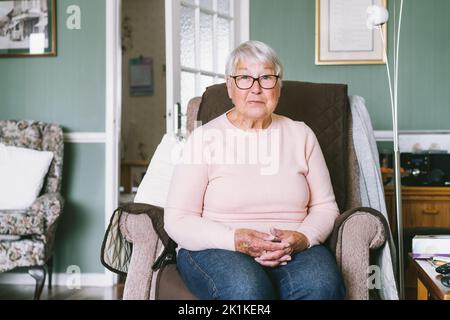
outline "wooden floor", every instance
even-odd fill
[[[83,287],[79,289],[70,289],[65,286],[53,286],[51,290],[46,287],[44,288],[41,296],[41,300],[120,300],[122,296],[122,286],[116,287]],[[0,300],[32,300],[34,295],[34,286],[30,285],[10,285],[0,284]]]
[[[123,292],[123,284],[115,287],[86,287],[79,289],[69,289],[64,286],[54,286],[50,291],[45,287],[41,296],[41,300],[121,300]],[[32,300],[34,295],[34,286],[28,285],[8,285],[0,284],[0,300]],[[416,291],[406,289],[406,300],[416,300]]]

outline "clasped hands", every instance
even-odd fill
[[[305,235],[297,231],[285,230],[281,230],[271,227],[270,234],[250,229],[243,228],[235,230],[235,247],[236,251],[241,252],[255,258],[256,261],[263,266],[270,267],[275,267],[286,264],[292,259],[291,254],[304,250],[309,246],[309,242]]]

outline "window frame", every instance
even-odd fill
[[[195,79],[195,92],[194,96],[201,96],[203,88],[201,85],[201,76],[208,76],[213,77],[213,83],[220,83],[225,80],[225,75],[219,72],[217,42],[215,35],[217,31],[217,18],[235,19],[231,25],[230,50],[242,42],[249,40],[249,0],[230,0],[231,4],[230,15],[225,15],[217,12],[217,0],[213,0],[213,11],[200,6],[200,0],[191,1],[185,0],[166,0],[166,70],[167,78],[166,133],[177,133],[178,119],[179,118],[178,109],[180,109],[182,118],[185,117],[188,101],[183,101],[184,105],[178,107],[181,103],[181,72],[187,72],[194,75]],[[195,66],[194,68],[181,65],[180,34],[180,12],[182,6],[195,9]],[[213,71],[201,69],[199,61],[200,57],[200,13],[213,14]]]

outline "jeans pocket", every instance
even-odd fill
[[[218,295],[217,288],[213,280],[209,275],[206,270],[203,269],[196,260],[195,256],[196,254],[188,250],[180,249],[178,254],[177,261],[177,266],[183,279],[188,287],[195,295],[201,299],[206,300],[217,299]]]

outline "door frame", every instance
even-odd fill
[[[105,220],[105,230],[107,229],[112,213],[118,207],[119,189],[119,181],[120,159],[119,151],[121,130],[122,77],[121,29],[121,0],[106,0],[106,67],[105,110],[105,133],[106,137],[105,146],[105,211],[104,216]],[[118,280],[118,276],[105,268],[105,280],[106,284],[112,286],[116,284]]]
[[[179,33],[179,24],[174,24],[175,18],[173,17],[179,17],[179,0],[165,0],[165,39],[166,61],[166,133],[170,134],[174,134],[174,118],[173,114],[175,102],[180,100],[180,82],[175,81],[174,70],[180,70],[180,61],[174,57],[179,57],[180,53],[179,45],[176,40],[177,38],[172,35],[176,32]]]

